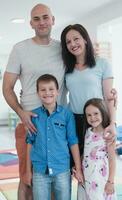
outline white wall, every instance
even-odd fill
[[[112,45],[112,55],[113,61],[112,59],[113,64],[113,68],[115,77],[115,87],[117,88],[118,94],[118,100],[117,117],[117,123],[120,125],[122,125],[122,93],[121,89],[122,83],[122,20],[121,23],[117,24],[114,24],[112,27],[112,39],[111,37]]]
[[[3,79],[0,79],[0,125],[6,125],[8,122],[8,114],[10,110],[11,112],[11,109],[6,102],[3,96],[2,89],[2,83]],[[0,56],[0,67],[2,74],[2,78],[6,67],[6,66],[8,58],[8,55],[2,54]],[[17,83],[15,87],[15,90],[18,97],[19,99],[19,95],[21,88],[19,81],[17,81]]]
[[[95,11],[91,13],[80,20],[80,23],[84,25],[87,29],[93,41],[96,41],[97,35],[97,29],[100,24],[103,24],[107,22],[107,21],[111,21],[111,20],[122,16],[122,0],[115,0],[115,2],[99,9],[93,10]]]
[[[2,78],[0,81],[0,124],[5,124],[6,122],[6,116],[8,116],[8,112],[9,108],[7,104],[4,99],[2,92]],[[6,61],[8,58],[8,56],[6,55],[0,55],[0,67],[2,75],[3,76],[4,71],[6,63]]]
[[[112,60],[112,64],[114,76],[115,77],[114,81],[114,85],[117,90],[118,94],[118,98],[117,115],[117,121],[118,125],[122,124],[122,103],[121,105],[122,99],[122,94],[121,90],[122,80],[121,74],[122,76],[122,58],[121,60],[122,52],[122,17],[117,19],[116,19],[101,25],[102,26],[98,27],[98,41],[100,42],[107,41],[111,43],[111,51],[112,55],[111,56]]]

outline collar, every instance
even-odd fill
[[[59,106],[56,102],[56,105],[53,112],[51,113],[60,112],[61,110],[61,106]],[[41,107],[44,112],[46,112],[48,116],[50,115],[49,110],[48,112],[47,107],[46,109],[44,105],[41,106],[43,107]]]

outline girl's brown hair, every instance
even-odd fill
[[[99,98],[93,98],[89,100],[88,100],[85,105],[83,110],[84,116],[84,133],[89,126],[90,128],[90,126],[87,121],[86,114],[86,108],[90,105],[97,107],[101,113],[102,117],[102,124],[103,128],[106,128],[110,123],[110,118],[107,107],[106,106],[105,101]]]

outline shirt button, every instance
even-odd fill
[[[48,127],[48,131],[50,129],[49,125]]]
[[[50,138],[48,138],[48,141],[50,141]]]
[[[51,150],[48,150],[48,154],[50,151]]]

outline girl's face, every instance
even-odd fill
[[[86,42],[78,31],[72,29],[72,30],[69,31],[66,35],[66,44],[67,48],[71,54],[72,54],[77,57],[78,56],[82,56],[80,55],[84,56],[85,54],[86,47],[85,46]]]
[[[100,110],[96,107],[92,105],[88,105],[90,106],[87,106],[85,112],[87,121],[90,126],[92,126],[92,128],[96,130],[96,129],[99,130],[102,128],[102,116]]]

